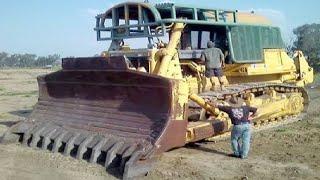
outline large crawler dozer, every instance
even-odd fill
[[[253,120],[255,127],[281,122],[306,110],[309,100],[304,86],[313,81],[313,71],[300,51],[290,58],[285,51],[279,28],[272,26],[268,20],[255,14],[235,11],[191,7],[170,3],[158,4],[126,2],[115,6],[106,12],[96,16],[97,41],[111,41],[109,50],[102,53],[100,57],[78,58],[63,58],[62,70],[38,77],[39,91],[39,100],[29,118],[12,126],[2,138],[2,142],[18,141],[27,146],[58,152],[94,163],[100,163],[108,169],[116,169],[120,178],[130,178],[147,172],[158,155],[170,149],[183,146],[188,143],[208,139],[228,133],[231,125],[228,115],[211,104],[227,105],[227,99],[234,95],[244,98],[247,104],[258,108],[258,116]],[[204,75],[205,68],[200,56],[208,40],[215,41],[216,45],[224,52],[226,64],[223,71],[229,83],[224,90],[211,91],[209,81]],[[137,49],[142,43],[146,48]]]

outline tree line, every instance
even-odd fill
[[[308,61],[311,66],[313,67],[316,72],[320,72],[320,24],[314,24],[316,23],[312,24],[306,24],[302,26],[298,27],[293,30],[294,35],[295,34],[296,38],[290,46],[289,44],[289,50],[293,51],[296,50],[302,50],[305,56],[307,56]]]
[[[45,67],[49,65],[54,65],[57,61],[61,59],[60,55],[56,54],[45,56],[38,56],[34,54],[27,54],[29,53],[23,54],[11,54],[4,52],[0,52],[0,68],[17,68],[36,67]]]

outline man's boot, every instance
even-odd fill
[[[228,85],[229,83],[226,77],[227,76],[221,76],[223,77],[219,77],[219,79],[221,86],[220,85],[221,91],[222,91],[226,90],[225,85]]]
[[[206,91],[207,83],[208,79],[207,81],[208,77],[207,79],[205,76],[201,78],[201,80],[202,90],[201,88],[202,92],[205,92]]]
[[[218,88],[220,87],[220,83],[218,78],[216,77],[212,77],[211,76],[210,81],[212,85],[211,89],[209,90],[213,91],[217,91],[221,89]]]
[[[226,77],[227,76],[221,76],[219,79],[220,82],[222,83],[226,86],[230,85],[229,84],[229,82]]]
[[[221,83],[220,89],[222,90],[220,91],[225,91],[226,89],[224,85],[224,84]]]

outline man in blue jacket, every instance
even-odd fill
[[[231,97],[229,101],[229,106],[218,106],[218,108],[222,111],[226,112],[229,116],[232,122],[233,126],[231,133],[231,145],[233,152],[232,157],[238,157],[243,159],[247,158],[249,151],[250,147],[251,131],[251,120],[252,116],[256,116],[257,108],[252,107],[245,105],[244,101],[240,98],[236,97]]]

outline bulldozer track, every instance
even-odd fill
[[[305,109],[299,114],[288,114],[288,115],[269,118],[263,119],[258,120],[253,122],[253,128],[255,132],[276,127],[290,123],[295,122],[302,119],[308,108],[309,102],[309,97],[307,92],[304,88],[289,84],[269,83],[248,83],[244,84],[226,86],[226,90],[222,91],[211,91],[198,94],[208,102],[213,102],[218,100],[222,101],[226,100],[232,96],[244,97],[247,93],[263,94],[267,90],[274,90],[279,93],[300,93],[304,100],[303,104]],[[230,132],[225,132],[225,133],[209,138],[206,140],[215,141],[222,139],[225,139],[230,136]],[[197,104],[191,103],[189,107],[196,108],[200,108]]]
[[[266,91],[267,90],[275,90],[276,92],[283,93],[298,92],[302,93],[302,97],[304,98],[304,111],[308,108],[309,102],[309,97],[307,92],[304,87],[299,87],[294,85],[282,83],[283,84],[277,83],[244,83],[246,84],[241,84],[231,85],[226,87],[226,90],[220,91],[212,91],[206,92],[199,94],[199,95],[209,101],[220,100],[225,100],[230,97],[233,96],[237,96],[242,97],[249,93],[261,93]]]
[[[276,128],[282,126],[286,125],[299,121],[301,121],[305,115],[305,113],[303,113],[299,115],[296,115],[280,117],[274,121],[274,120],[269,119],[268,121],[264,121],[264,123],[259,125],[253,124],[253,126],[252,131],[256,133],[257,132],[263,131]],[[231,136],[231,132],[226,132],[226,133],[209,138],[205,139],[205,141],[213,142],[217,142],[226,140]]]

